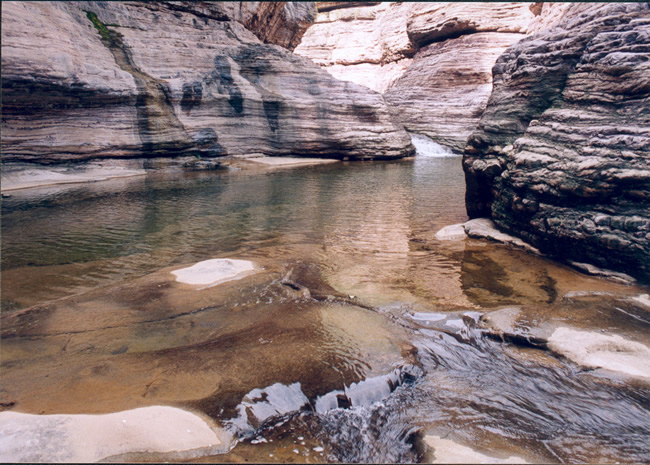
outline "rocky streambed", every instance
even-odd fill
[[[0,461],[417,462],[649,462],[649,392],[648,183],[648,4],[461,4],[349,2],[137,2],[82,2],[7,2],[2,4],[2,350],[0,392]]]
[[[367,165],[341,163],[285,169],[155,174],[75,186],[67,185],[18,190],[3,202],[2,335],[1,454],[6,461],[75,460],[143,461],[386,462],[643,462],[648,460],[648,288],[601,279],[515,247],[472,237],[441,240],[434,232],[465,219],[461,158],[443,150],[411,159]],[[103,428],[112,435],[86,433]],[[155,438],[175,438],[162,445]]]

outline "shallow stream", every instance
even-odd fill
[[[536,462],[650,462],[650,388],[647,379],[582,366],[526,340],[491,337],[479,326],[481,314],[504,307],[521,307],[531,327],[548,320],[591,331],[607,331],[648,345],[649,310],[632,299],[649,290],[589,277],[556,262],[482,240],[437,241],[434,234],[444,226],[466,221],[463,176],[460,157],[418,155],[414,160],[374,163],[341,163],[300,168],[161,174],[66,187],[53,186],[14,192],[2,202],[2,408],[31,413],[107,413],[148,405],[172,405],[198,412],[234,434],[228,453],[194,458],[198,461],[377,462],[449,461],[445,446],[466,447],[493,459]],[[201,291],[177,285],[169,271],[211,258],[252,259],[262,272]],[[116,459],[160,460],[166,457],[146,454]]]

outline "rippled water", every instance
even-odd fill
[[[84,185],[16,191],[2,202],[3,385],[0,390],[3,406],[38,413],[111,411],[154,403],[168,403],[202,411],[233,432],[239,442],[229,454],[204,458],[210,461],[392,462],[431,461],[436,456],[426,437],[447,438],[496,458],[519,457],[538,462],[649,462],[650,419],[647,384],[586,369],[547,351],[486,338],[474,324],[480,313],[506,305],[530,305],[567,320],[577,305],[561,297],[571,292],[608,292],[622,297],[648,291],[585,277],[552,261],[483,241],[441,242],[434,239],[435,232],[447,225],[465,221],[464,180],[459,157],[417,157],[413,160],[379,163],[346,163],[290,169],[156,175]],[[245,258],[262,264],[265,272],[244,280],[197,293],[170,285],[167,269],[215,257]],[[635,310],[610,311],[605,302],[591,317],[589,304],[580,305],[582,319],[597,327],[599,317],[610,331],[620,329],[642,341],[650,328]]]
[[[172,264],[198,261],[208,256],[269,246],[318,245],[325,259],[341,254],[351,257],[357,254],[370,255],[377,265],[402,257],[408,252],[410,238],[419,234],[428,236],[439,227],[466,219],[463,204],[464,187],[459,158],[430,158],[416,163],[402,162],[371,165],[325,166],[278,171],[262,174],[189,174],[168,179],[152,176],[63,189],[57,187],[18,192],[3,201],[2,240],[3,278],[10,282],[3,289],[3,298],[27,304],[68,294],[79,288],[91,287],[113,280],[141,274]],[[19,277],[11,271],[39,266],[33,276],[52,275],[52,282],[42,282],[25,295],[18,295],[12,279],[21,279],[19,287],[29,286],[30,271]]]

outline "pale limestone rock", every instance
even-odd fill
[[[406,4],[384,2],[377,5],[344,8],[340,5],[331,10],[318,15],[315,24],[308,29],[295,53],[309,58],[326,69],[336,78],[360,84],[382,93],[401,75],[408,66],[415,50],[408,37],[406,26],[410,5]]]
[[[597,276],[601,276],[617,282],[620,282],[626,284],[632,284],[636,282],[634,278],[624,273],[616,272],[609,270],[603,269],[594,265],[587,263],[583,263],[572,261],[568,261],[569,264],[578,269],[588,274]]]
[[[6,411],[0,413],[0,460],[4,462],[96,462],[107,458],[136,452],[172,453],[177,457],[191,458],[198,453],[208,455],[227,452],[231,435],[224,430],[216,430],[195,414],[176,408],[164,406],[153,406],[103,415],[35,415]]]
[[[420,49],[414,57],[410,65],[385,93],[385,97],[396,115],[409,131],[421,133],[459,152],[463,150],[467,139],[475,127],[485,107],[492,88],[491,68],[496,60],[506,47],[521,39],[523,34],[487,32],[464,35],[458,38],[430,44]]]
[[[478,2],[469,4],[457,3],[417,2],[412,5],[408,21],[408,33],[413,43],[419,46],[477,32],[499,32],[526,33],[528,25],[534,17],[527,4],[523,3]]]
[[[485,218],[478,218],[469,221],[463,224],[464,229],[468,237],[488,239],[518,247],[535,254],[540,255],[539,250],[528,244],[519,238],[500,231],[492,220]]]
[[[515,334],[517,330],[517,319],[521,314],[521,308],[517,307],[508,307],[490,312],[481,317],[481,325],[485,328],[490,330],[493,334],[497,334],[501,336]]]
[[[248,158],[247,161],[260,164],[276,167],[281,167],[290,166],[288,167],[336,163],[340,161],[338,160],[313,158],[281,157],[255,157],[253,158]]]
[[[535,17],[526,3],[407,3],[385,2],[378,5],[349,7],[343,4],[328,4],[327,11],[319,14],[315,24],[308,29],[296,51],[324,67],[336,78],[360,84],[383,93],[395,116],[408,130],[424,134],[458,151],[462,151],[468,137],[474,129],[486,105],[491,89],[491,69],[497,57],[510,45],[524,37],[529,23]]]
[[[100,181],[116,178],[139,176],[147,174],[143,168],[133,163],[122,163],[118,161],[109,163],[103,162],[90,162],[74,168],[53,166],[49,167],[33,166],[27,166],[13,170],[6,168],[2,170],[1,188],[2,192],[43,186],[47,185],[70,184]]]
[[[199,262],[191,266],[170,272],[176,276],[176,281],[187,284],[204,286],[209,287],[226,282],[240,279],[249,275],[256,271],[256,267],[253,262],[245,260],[223,259],[212,259]]]
[[[455,225],[446,226],[436,233],[435,238],[439,240],[447,241],[448,240],[453,241],[466,239],[467,235],[464,228],[462,224],[457,224]]]
[[[648,294],[641,294],[641,295],[633,297],[631,300],[641,304],[647,308],[650,308],[650,295]]]
[[[511,456],[502,459],[486,455],[451,440],[442,438],[438,436],[426,435],[424,439],[425,443],[434,450],[435,459],[431,463],[467,464],[468,463],[501,463],[505,464],[530,463],[520,457],[516,456]]]
[[[548,340],[548,347],[552,350],[563,355],[581,365],[596,368],[601,368],[637,377],[650,378],[650,348],[641,343],[627,340],[618,335],[606,335],[601,333],[576,330],[564,327],[558,327]]]

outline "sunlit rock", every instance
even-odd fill
[[[519,238],[503,232],[499,230],[492,220],[485,218],[479,218],[468,221],[462,225],[466,233],[470,237],[488,239],[515,246],[536,254],[541,254],[538,250],[525,242]]]
[[[630,299],[634,301],[641,304],[647,308],[650,308],[650,295],[648,294],[642,294],[640,295],[632,298]]]
[[[414,151],[408,136],[400,124],[394,122],[382,97],[362,86],[338,81],[311,61],[275,44],[294,47],[311,19],[314,5],[265,2],[237,4],[227,2],[187,3],[55,2],[45,3],[9,2],[2,5],[2,162],[58,163],[103,158],[198,156],[212,158],[256,152],[277,155],[368,159],[405,157]]]

